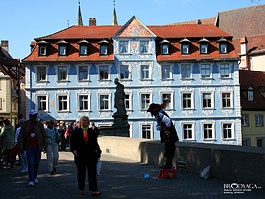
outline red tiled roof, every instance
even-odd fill
[[[195,20],[188,21],[182,22],[173,23],[174,25],[181,24],[198,24],[198,20],[200,20],[201,24],[215,24],[216,18],[217,17],[213,17],[211,18],[207,18]]]
[[[247,42],[248,50],[251,50],[251,53],[259,52],[260,51],[264,51],[265,49],[265,34],[261,35],[259,35],[246,37],[248,44]],[[240,53],[240,43],[241,39],[233,39],[233,43],[237,52]]]
[[[36,44],[29,56],[23,59],[23,61],[110,61],[114,60],[112,40],[109,40],[111,45],[110,48],[110,52],[108,56],[99,56],[99,46],[98,42],[104,39],[111,39],[122,26],[73,26],[57,32],[53,34],[41,37],[35,39],[36,42],[44,40],[50,43],[49,54],[42,57],[38,56]],[[158,60],[171,60],[194,59],[201,59],[198,48],[198,41],[203,38],[212,38],[212,52],[203,56],[206,59],[231,58],[236,58],[238,57],[230,43],[230,50],[229,54],[224,54],[220,55],[218,49],[216,42],[219,39],[223,37],[230,41],[233,37],[211,24],[182,24],[180,25],[146,26],[159,38],[169,39],[172,44],[173,50],[171,56],[162,56],[158,55]],[[195,52],[188,56],[180,56],[179,40],[184,38],[189,38],[192,42],[194,47],[192,50]],[[88,56],[80,57],[78,51],[79,47],[77,42],[85,38],[92,46],[92,50]],[[63,39],[69,43],[69,49],[67,56],[58,56],[58,47],[56,42]],[[173,41],[175,39],[179,39],[177,40]]]
[[[37,41],[43,40],[58,39],[103,39],[112,38],[112,36],[122,27],[120,26],[71,26],[71,27],[64,29],[53,34],[41,37],[34,39]]]
[[[240,70],[239,73],[239,79],[241,90],[241,102],[242,110],[265,110],[265,98],[262,94],[261,89],[263,88],[265,92],[265,72],[258,71],[254,71]],[[254,97],[254,101],[248,101],[247,98],[247,91],[249,87],[253,87]]]

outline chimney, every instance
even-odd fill
[[[96,18],[89,18],[89,26],[96,26]]]
[[[201,20],[199,19],[198,18],[197,24],[201,24]]]
[[[7,51],[8,53],[9,51],[9,47],[8,40],[1,40],[1,47]]]

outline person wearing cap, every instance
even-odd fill
[[[56,168],[58,164],[59,154],[59,150],[58,141],[60,136],[58,131],[56,127],[55,129],[55,123],[53,120],[49,120],[45,123],[47,123],[47,127],[45,129],[46,134],[47,138],[47,151],[46,155],[48,163],[48,168],[50,172],[50,175],[54,175],[55,174],[57,169]]]
[[[153,103],[151,104],[150,104],[148,109],[147,112],[150,112],[152,116],[154,116],[156,120],[157,124],[157,128],[160,132],[161,143],[165,143],[165,152],[166,164],[164,165],[164,169],[171,169],[172,167],[172,161],[174,157],[175,153],[175,142],[179,141],[178,135],[176,130],[172,121],[168,115],[163,109],[166,107],[163,103],[162,105]]]
[[[35,110],[30,110],[29,115],[29,120],[26,121],[22,124],[20,132],[18,139],[18,144],[20,151],[26,151],[27,158],[28,164],[28,175],[29,179],[28,181],[28,185],[32,187],[36,183],[38,183],[37,175],[38,173],[39,164],[41,157],[41,151],[46,151],[47,149],[47,141],[45,131],[43,124],[39,121],[37,120],[38,112]]]

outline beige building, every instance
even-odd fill
[[[10,120],[12,125],[15,126],[18,122],[19,118],[24,116],[23,113],[23,100],[21,100],[21,94],[20,96],[21,91],[20,87],[24,74],[22,67],[19,60],[12,58],[8,51],[8,41],[4,40],[5,41],[1,41],[0,50],[0,120],[6,119]]]

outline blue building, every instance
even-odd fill
[[[239,58],[232,43],[232,36],[213,25],[197,24],[164,25],[158,26],[147,26],[134,16],[124,25],[96,26],[96,18],[90,18],[90,24],[86,26],[79,24],[46,36],[36,38],[32,45],[32,51],[30,55],[23,59],[23,63],[26,67],[26,93],[27,99],[26,108],[27,112],[35,107],[39,112],[39,117],[44,120],[51,119],[69,121],[74,121],[85,114],[100,127],[113,125],[114,103],[115,84],[113,79],[117,78],[125,87],[125,101],[130,127],[130,137],[137,138],[160,139],[154,120],[146,110],[150,103],[166,103],[166,111],[173,120],[181,141],[242,145],[241,124],[240,93],[238,63]]]

